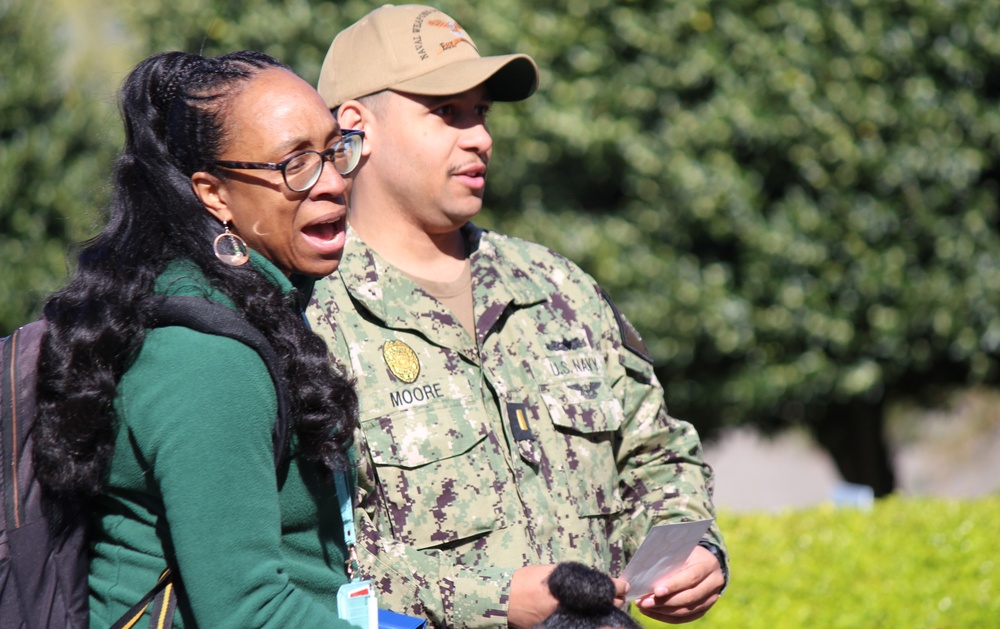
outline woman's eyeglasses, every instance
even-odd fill
[[[325,161],[330,160],[340,175],[347,175],[353,171],[360,160],[364,131],[344,129],[342,137],[331,147],[324,151],[305,151],[295,155],[280,163],[263,162],[217,161],[207,162],[212,165],[233,169],[256,169],[281,170],[286,185],[294,192],[304,192],[309,190],[319,181]]]

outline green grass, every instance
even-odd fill
[[[974,500],[935,500],[891,497],[877,502],[872,510],[838,509],[831,506],[772,514],[720,514],[718,519],[731,555],[732,578],[728,590],[709,613],[694,625],[703,628],[845,628],[876,627],[880,629],[911,628],[975,628],[1000,626],[1000,495]],[[646,620],[643,627],[659,629],[670,626]]]

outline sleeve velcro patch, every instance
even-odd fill
[[[622,344],[633,353],[652,365],[654,361],[646,345],[638,332],[628,319],[621,313],[616,305],[606,291],[602,287],[601,292],[603,297],[611,309],[613,313],[618,326]]]

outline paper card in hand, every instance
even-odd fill
[[[633,601],[653,592],[653,587],[658,580],[681,567],[710,526],[714,519],[708,519],[700,521],[674,523],[655,526],[646,537],[622,573],[620,578],[629,582],[630,588],[626,600]]]

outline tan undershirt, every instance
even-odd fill
[[[450,281],[436,281],[411,275],[403,271],[406,276],[428,293],[449,308],[460,324],[475,338],[472,285],[471,280],[471,262],[467,257],[461,272],[458,277]]]

